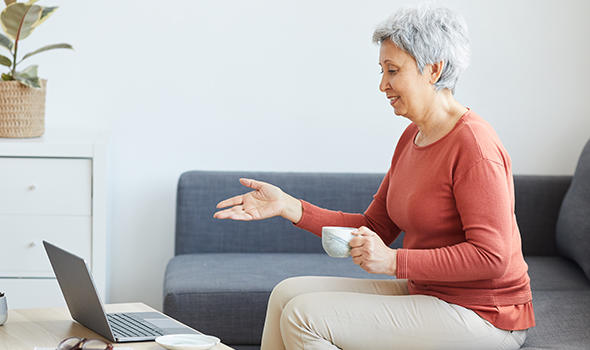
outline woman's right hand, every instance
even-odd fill
[[[219,211],[214,214],[214,218],[221,219],[228,219],[248,221],[255,220],[260,220],[277,216],[282,216],[294,222],[298,221],[297,217],[291,213],[296,213],[297,206],[301,206],[299,201],[285,193],[278,187],[271,184],[260,181],[244,178],[240,178],[240,183],[245,186],[254,189],[253,191],[224,200],[220,202],[215,206],[219,209],[229,207],[231,208]]]

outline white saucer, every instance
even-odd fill
[[[174,350],[204,350],[209,349],[216,345],[220,342],[220,339],[216,337],[202,334],[175,334],[171,335],[167,335],[158,337],[155,340],[159,345],[167,349]]]

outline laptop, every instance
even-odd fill
[[[93,280],[86,263],[83,259],[48,242],[43,240],[44,246],[72,318],[81,324],[113,342],[125,342],[150,341],[161,335],[174,334],[200,334],[200,333],[159,312],[106,313],[96,291]]]

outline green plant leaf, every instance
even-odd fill
[[[6,7],[7,6],[8,6],[17,1],[15,0],[5,0]]]
[[[58,7],[43,7],[39,21],[36,23],[35,27],[39,25],[44,22],[47,18],[56,11]]]
[[[22,77],[17,74],[15,74],[14,80],[18,81],[22,84],[29,87],[34,88],[40,88],[41,86],[38,77],[32,78],[26,78]]]
[[[20,72],[15,72],[14,79],[27,86],[36,88],[40,88],[40,81],[37,74],[37,70],[38,66],[36,65],[32,65]]]
[[[17,72],[19,75],[27,77],[37,77],[38,65],[32,65],[19,72]]]
[[[13,46],[14,46],[11,40],[7,37],[0,33],[0,46],[2,46],[6,48],[10,51],[12,51]]]
[[[0,55],[0,64],[5,66],[10,67],[12,65],[12,61],[7,57],[2,55]]]
[[[35,28],[40,18],[43,9],[41,6],[35,5],[34,6],[32,1],[26,4],[16,2],[6,7],[0,14],[0,19],[3,28],[6,34],[15,41],[24,39],[30,35]]]
[[[32,52],[26,54],[19,62],[19,63],[26,59],[27,58],[39,53],[50,50],[57,49],[73,49],[73,47],[69,44],[65,43],[62,43],[58,44],[54,44],[45,46]]]
[[[5,81],[10,81],[14,80],[11,74],[2,73],[1,76],[2,80]]]

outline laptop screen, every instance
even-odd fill
[[[109,339],[114,340],[110,327],[107,321],[103,307],[97,293],[90,273],[85,261],[81,258],[58,247],[46,241],[42,241],[61,289],[72,318],[88,328],[96,332]]]

